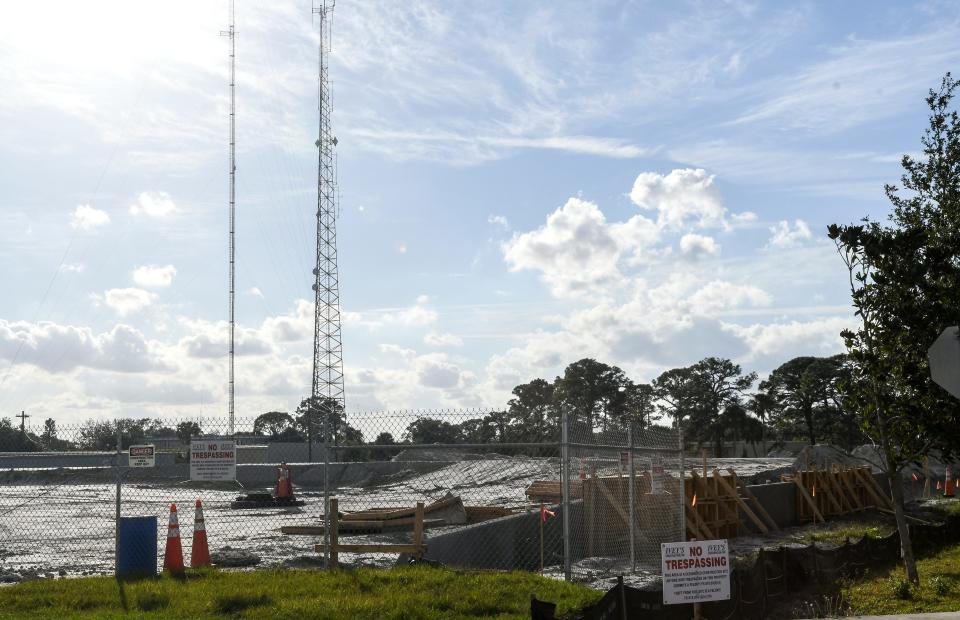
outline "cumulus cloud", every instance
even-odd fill
[[[688,299],[689,307],[692,313],[700,315],[712,315],[723,310],[745,306],[751,306],[756,307],[769,305],[771,301],[771,296],[761,289],[755,286],[738,284],[718,280],[714,280],[706,284],[691,294]]]
[[[72,215],[70,224],[72,228],[85,231],[93,229],[107,224],[111,221],[107,212],[94,208],[89,205],[78,205],[75,209]]]
[[[677,230],[681,230],[691,224],[701,228],[729,228],[726,220],[727,210],[723,204],[719,191],[714,184],[714,175],[709,175],[702,169],[675,169],[666,175],[650,172],[641,173],[636,179],[630,194],[631,200],[639,207],[657,212],[657,222],[662,227]]]
[[[257,287],[252,287],[247,290],[247,293],[253,296],[263,299],[264,295],[261,290]]]
[[[307,341],[313,338],[314,316],[314,303],[302,299],[297,301],[293,313],[279,316],[269,317],[263,322],[263,330],[272,340],[282,343],[287,343]]]
[[[109,332],[94,334],[90,328],[46,322],[32,323],[24,322],[10,322],[0,319],[0,358],[32,365],[52,373],[66,372],[81,367],[122,372],[166,371],[170,369],[154,351],[155,346],[147,341],[143,334],[134,328],[123,324],[117,325]]]
[[[548,217],[545,225],[533,231],[515,236],[503,246],[505,260],[513,271],[528,269],[540,271],[555,294],[563,296],[601,287],[622,278],[616,263],[620,256],[620,247],[603,214],[596,204],[576,198],[570,198],[567,202]]]
[[[139,286],[157,288],[170,286],[177,271],[173,265],[159,266],[149,265],[137,267],[133,272],[133,280]]]
[[[157,295],[141,289],[135,288],[120,288],[107,290],[104,295],[104,300],[106,304],[121,316],[125,316],[137,312],[150,305],[157,299]]]
[[[800,244],[804,241],[812,238],[812,233],[807,223],[800,219],[796,219],[792,227],[787,220],[781,220],[774,226],[769,228],[771,236],[767,246],[777,248],[787,248],[794,247]]]
[[[161,218],[169,216],[175,213],[179,210],[167,192],[155,192],[149,191],[139,193],[136,198],[135,202],[129,208],[130,213],[134,215],[144,215],[150,217]]]
[[[720,251],[720,245],[716,243],[714,238],[693,233],[688,233],[681,238],[680,242],[680,246],[683,256],[692,259],[697,259],[702,257],[718,255]]]
[[[448,333],[438,333],[432,332],[425,335],[424,340],[425,344],[433,346],[444,347],[455,347],[463,345],[463,340],[458,336]]]
[[[187,405],[214,401],[214,395],[210,390],[197,386],[189,382],[176,380],[152,380],[136,383],[120,378],[99,375],[83,377],[82,383],[86,393],[91,396],[110,399],[125,404]]]
[[[775,358],[785,362],[785,356],[810,355],[827,355],[843,352],[843,342],[839,334],[842,330],[852,327],[855,323],[851,317],[828,317],[809,321],[796,321],[762,324],[758,323],[746,326],[724,323],[721,328],[743,339],[749,346],[750,352],[748,359]]]

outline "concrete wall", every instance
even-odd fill
[[[796,516],[797,512],[796,498],[797,488],[793,482],[774,483],[754,485],[748,487],[763,507],[780,527],[784,527],[797,524]]]
[[[236,445],[237,461],[238,464],[263,464],[270,463],[269,454],[269,449],[268,445]]]
[[[272,442],[267,444],[267,462],[279,464],[281,462],[293,463],[316,462],[322,462],[324,459],[323,452],[324,454],[323,444],[315,442],[310,451],[307,442]]]
[[[62,452],[10,453],[0,453],[0,469],[64,468],[69,467],[113,467],[117,456],[115,452],[100,451],[76,453]],[[172,453],[156,453],[156,465],[173,465],[176,456]],[[120,453],[120,466],[127,466],[127,453]]]
[[[540,561],[539,540],[539,508],[519,514],[483,522],[451,532],[433,535],[428,530],[426,534],[427,551],[424,555],[425,559],[436,561],[448,566],[467,568],[508,570],[513,569],[538,570]],[[544,523],[544,562],[546,566],[562,564],[563,553],[562,534],[562,508],[552,508],[557,516]],[[571,504],[571,524],[582,522],[582,502],[578,500]],[[573,558],[581,558],[584,552],[582,536],[574,536]],[[398,565],[408,561],[404,555],[398,559]]]

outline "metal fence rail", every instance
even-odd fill
[[[330,550],[329,501],[338,500],[338,543],[360,551],[338,553],[339,565],[389,566],[409,560],[408,555],[365,551],[381,544],[409,544],[414,532],[413,506],[423,502],[423,558],[459,567],[532,570],[572,580],[597,581],[615,573],[658,573],[659,543],[682,538],[681,452],[679,435],[668,429],[597,428],[594,421],[570,412],[535,434],[506,424],[498,411],[362,412],[325,420],[298,419],[282,414],[235,420],[235,435],[227,437],[227,418],[135,421],[91,421],[75,425],[18,428],[0,423],[0,579],[114,572],[116,527],[121,517],[157,517],[158,569],[162,563],[171,503],[177,505],[184,555],[189,565],[195,500],[202,499],[206,530],[215,562],[225,565],[323,566]],[[228,439],[236,441],[236,479],[227,483],[190,480],[190,441]],[[274,493],[280,463],[288,466],[298,505],[238,507],[235,500],[250,493]],[[127,450],[132,443],[156,445],[156,465],[151,468],[129,468]]]

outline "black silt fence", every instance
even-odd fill
[[[751,620],[767,618],[773,609],[788,601],[792,595],[802,592],[829,593],[838,579],[859,576],[868,568],[893,564],[900,560],[900,542],[898,532],[882,538],[862,538],[853,543],[849,539],[840,546],[794,545],[760,550],[752,565],[736,567],[731,574],[730,600],[702,604],[702,614],[711,620]],[[691,616],[691,605],[663,605],[660,590],[642,590],[623,585],[622,580],[596,603],[573,617],[585,620],[621,620],[625,618],[659,620],[688,620]],[[911,534],[915,553],[923,553],[960,541],[960,518],[952,517],[940,525],[911,525]],[[531,616],[536,620],[549,620],[553,617],[534,604]]]

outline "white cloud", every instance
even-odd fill
[[[805,322],[793,321],[782,323],[754,324],[746,326],[724,323],[722,329],[743,339],[751,348],[747,359],[754,360],[761,358],[775,358],[786,362],[786,356],[811,355],[828,355],[843,352],[843,342],[839,334],[843,330],[855,325],[853,319],[848,317],[829,317]]]
[[[510,226],[508,220],[505,216],[501,215],[490,215],[487,220],[489,224],[503,228],[505,230],[509,230]]]
[[[181,339],[179,344],[190,357],[214,359],[227,357],[229,344],[228,338],[229,328],[227,321],[212,322],[204,321],[190,321],[184,323],[190,326],[191,335]],[[235,326],[235,355],[240,356],[256,356],[269,354],[275,350],[273,344],[268,338],[269,332],[264,333],[260,330]]]
[[[442,333],[430,332],[424,336],[424,342],[428,345],[440,347],[457,347],[463,345],[463,339],[453,334],[447,333]]]
[[[713,315],[723,310],[743,306],[768,306],[771,302],[771,296],[756,286],[736,284],[724,281],[714,280],[706,284],[701,288],[689,296],[688,301],[691,312],[700,315]]]
[[[837,132],[870,121],[900,115],[915,102],[917,96],[931,86],[931,76],[940,76],[960,61],[960,51],[953,43],[960,33],[953,20],[946,20],[939,28],[924,29],[920,35],[894,37],[872,40],[849,37],[840,45],[828,50],[830,58],[807,64],[794,73],[782,74],[756,89],[761,91],[765,100],[744,112],[735,122],[741,124],[764,122],[775,123],[780,130],[798,128],[821,133]]]
[[[81,273],[85,271],[86,267],[83,263],[64,263],[61,267],[61,271],[65,273]]]
[[[257,287],[252,287],[247,290],[247,294],[263,299],[264,295],[261,290]]]
[[[395,312],[383,314],[381,318],[384,323],[394,323],[407,326],[424,326],[436,322],[438,315],[436,311],[426,308],[421,305],[417,305]]]
[[[24,321],[11,322],[0,319],[0,358],[12,361],[16,357],[18,363],[29,364],[52,373],[66,372],[82,367],[119,372],[139,372],[168,370],[155,351],[156,345],[147,341],[141,332],[127,325],[117,325],[109,332],[94,334],[90,328],[59,324],[51,322],[28,323]]]
[[[709,175],[702,169],[675,169],[666,175],[650,172],[641,173],[636,179],[630,194],[631,200],[639,207],[658,212],[657,222],[660,227],[675,230],[682,230],[692,225],[701,228],[729,228],[726,218],[727,210],[723,204],[719,191],[714,184],[714,175]]]
[[[137,288],[124,288],[120,289],[111,289],[105,292],[104,299],[106,304],[121,316],[125,316],[137,312],[153,303],[157,298],[156,294]]]
[[[707,256],[714,256],[719,254],[720,250],[720,245],[716,243],[714,238],[693,233],[688,233],[681,238],[680,243],[681,252],[686,258],[696,259]]]
[[[796,219],[792,228],[788,221],[783,220],[779,222],[774,226],[769,228],[771,236],[767,246],[778,248],[788,248],[797,246],[804,241],[812,238],[812,233],[807,223],[800,219]]]
[[[408,250],[406,243],[401,242],[397,244],[396,248],[399,254],[406,254]]]
[[[149,265],[137,267],[133,272],[133,280],[138,286],[155,288],[166,287],[170,286],[177,271],[173,265],[160,266]]]
[[[503,245],[504,257],[512,271],[531,269],[540,271],[556,295],[564,296],[602,287],[622,279],[617,264],[620,254],[620,247],[597,204],[571,197],[564,205],[548,216],[546,224],[537,230],[517,235]]]
[[[145,215],[150,217],[161,218],[169,216],[175,213],[179,210],[167,192],[142,192],[137,195],[136,201],[129,208],[130,213],[134,215]]]
[[[70,224],[72,228],[85,231],[108,224],[110,220],[109,214],[104,211],[94,208],[89,205],[78,205],[72,214]]]

